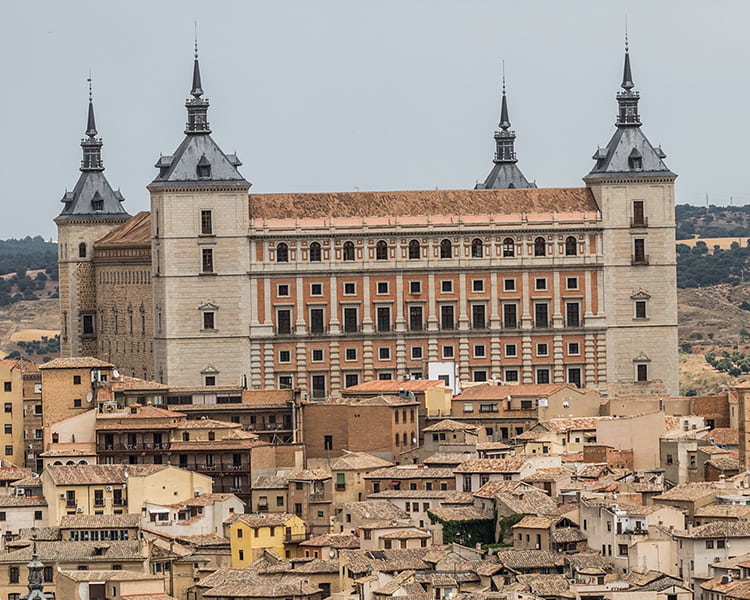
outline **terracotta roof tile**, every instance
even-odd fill
[[[512,527],[513,529],[518,528],[545,529],[549,529],[559,521],[559,518],[534,515],[526,515],[517,523]]]
[[[532,188],[528,189],[489,190],[437,190],[288,194],[249,194],[249,218],[277,218],[286,219],[301,218],[398,216],[471,215],[572,212],[599,212],[591,190],[587,188]]]
[[[369,469],[375,469],[393,466],[394,463],[365,452],[353,452],[344,450],[344,455],[335,459],[331,466],[331,471],[357,471]]]
[[[435,388],[445,388],[445,384],[440,380],[410,380],[406,381],[392,380],[373,380],[349,387],[343,390],[343,394],[363,392],[371,392],[378,393],[397,392],[401,390],[415,392],[419,392]]]
[[[464,506],[460,507],[439,507],[430,509],[430,512],[442,521],[456,521],[483,520],[492,519],[493,515],[492,511],[486,511],[474,506]]]
[[[444,419],[423,429],[424,432],[430,432],[463,431],[474,432],[478,431],[479,427],[470,423],[460,422],[449,419]]]
[[[569,384],[531,384],[525,385],[521,384],[515,385],[512,384],[500,385],[493,383],[487,383],[482,385],[472,386],[464,390],[453,399],[456,400],[503,400],[509,396],[547,396],[565,388],[573,389],[578,393],[586,392]]]
[[[151,224],[150,213],[147,211],[141,211],[120,226],[116,228],[100,239],[95,244],[95,248],[103,248],[107,246],[138,245],[150,247],[151,241]]]
[[[715,429],[708,431],[702,439],[707,440],[719,446],[735,446],[739,444],[739,432],[738,428],[715,428]]]
[[[504,459],[496,458],[477,458],[466,460],[453,471],[457,473],[515,473],[519,472],[528,459],[528,457],[522,456],[515,456]]]
[[[344,548],[356,549],[360,547],[360,542],[358,537],[352,535],[338,534],[325,534],[313,537],[305,541],[300,543],[300,546]]]
[[[42,370],[46,370],[68,368],[114,368],[114,364],[92,357],[75,357],[73,358],[58,358],[38,366]]]
[[[392,479],[396,480],[403,479],[454,479],[453,469],[445,468],[417,467],[413,466],[392,466],[372,471],[364,476],[365,479]]]
[[[234,513],[225,520],[223,524],[230,525],[239,521],[252,528],[284,526],[294,515],[287,513],[265,513],[243,514]]]

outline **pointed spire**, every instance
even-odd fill
[[[495,132],[494,138],[496,142],[496,150],[494,162],[501,163],[516,162],[516,158],[514,146],[515,137],[515,132],[510,130],[510,126],[509,115],[507,103],[505,74],[504,61],[503,62],[502,89],[501,113],[499,126],[500,130]]]
[[[634,85],[632,78],[631,67],[630,63],[629,50],[627,31],[626,30],[625,39],[625,56],[624,63],[623,80],[621,86],[624,89],[628,91],[632,89]]]
[[[501,114],[499,126],[503,131],[507,131],[510,127],[510,123],[508,113],[507,103],[506,96],[506,84],[505,75],[504,60],[503,63],[502,88],[502,95]]]
[[[634,87],[630,61],[628,36],[626,29],[625,42],[625,54],[623,74],[623,80],[621,84],[622,91],[617,94],[618,110],[618,114],[616,123],[617,127],[639,127],[641,123],[638,111],[639,93],[633,89]]]
[[[95,122],[93,103],[92,88],[92,84],[91,73],[89,72],[88,82],[89,90],[89,96],[88,117],[86,135],[91,138],[96,137],[97,133]]]
[[[188,119],[185,131],[186,134],[207,134],[211,132],[207,118],[207,112],[209,104],[208,100],[202,97],[204,93],[202,87],[198,54],[197,33],[197,21],[196,24],[195,44],[194,53],[194,59],[191,96],[186,102],[186,106],[188,114]]]
[[[83,150],[83,156],[80,169],[82,171],[101,171],[104,169],[101,155],[102,142],[100,138],[97,138],[98,132],[96,128],[93,102],[92,83],[91,72],[87,78],[89,93],[89,97],[87,118],[86,137],[81,142],[81,146]]]
[[[194,98],[200,98],[204,93],[202,89],[198,56],[197,27],[197,21],[195,27],[194,54],[194,59],[193,74],[191,94]]]

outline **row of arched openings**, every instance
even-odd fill
[[[308,262],[322,262],[322,251],[320,242],[312,242],[309,247],[308,254]],[[513,238],[508,237],[502,240],[502,257],[514,257],[516,253],[516,244]],[[453,259],[453,244],[448,238],[440,241],[440,259]],[[281,241],[276,247],[276,262],[289,262],[289,247],[287,243]],[[418,240],[412,238],[408,245],[408,259],[420,259],[422,247]],[[388,260],[389,245],[383,240],[376,242],[375,253],[376,260]],[[471,243],[471,258],[484,258],[484,242],[476,237]],[[347,241],[343,244],[342,255],[343,261],[355,261],[355,244],[351,241]],[[534,239],[534,256],[547,256],[547,244],[544,237],[540,236]],[[565,256],[577,256],[577,239],[573,236],[568,236],[565,241]]]

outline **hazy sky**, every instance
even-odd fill
[[[97,126],[104,141],[103,156],[109,182],[123,193],[130,213],[149,208],[146,186],[153,178],[159,153],[171,154],[182,139],[192,66],[193,24],[197,19],[203,86],[211,103],[209,116],[214,138],[226,152],[237,152],[244,165],[240,168],[257,193],[448,188],[470,188],[490,171],[500,104],[501,60],[505,60],[511,122],[516,133],[520,169],[541,187],[581,186],[597,145],[605,145],[614,130],[617,92],[622,73],[625,3],[607,1],[405,0],[127,1],[4,1],[0,35],[3,128],[0,161],[4,212],[0,224],[0,238],[33,234],[56,237],[53,219],[61,209],[60,197],[77,182],[86,112],[88,70],[93,72]],[[714,2],[631,0],[626,4],[634,79],[641,96],[640,111],[647,137],[667,152],[667,165],[678,174],[677,203],[704,204],[706,192],[713,204],[750,204],[747,163],[750,54],[746,42],[750,3],[744,0]]]

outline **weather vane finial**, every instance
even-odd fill
[[[505,66],[505,63],[503,58],[502,63],[502,89],[504,95],[506,91]]]
[[[198,50],[197,29],[197,21],[198,20],[194,21],[194,55],[197,60],[198,57]]]
[[[89,69],[89,72],[87,80],[88,84],[89,92],[89,101],[92,102],[92,82],[91,69]]]
[[[625,50],[627,54],[629,52],[628,33],[627,12],[625,15]]]

